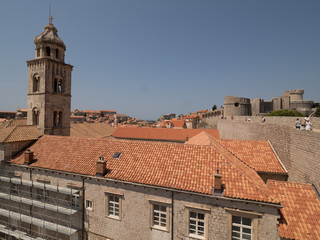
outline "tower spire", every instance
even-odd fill
[[[49,4],[49,24],[52,25],[53,24],[52,21],[54,19],[51,14],[51,4]]]

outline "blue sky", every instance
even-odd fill
[[[226,95],[233,95],[251,98],[262,98],[266,100],[282,95],[285,90],[305,88],[305,100],[320,102],[320,1],[270,0],[261,1],[255,0],[209,0],[111,0],[82,1],[78,0],[32,0],[28,1],[2,0],[0,4],[0,27],[1,31],[0,46],[0,111],[13,111],[18,107],[27,107],[27,71],[26,60],[34,59],[34,47],[33,38],[41,33],[48,22],[49,4],[60,37],[67,46],[66,62],[75,66],[72,75],[72,109],[91,110],[107,109],[143,119],[157,119],[160,115],[173,112],[187,114],[196,110],[209,109],[215,104],[221,106]]]

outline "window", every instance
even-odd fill
[[[34,108],[32,112],[32,122],[34,126],[38,126],[39,124],[39,110],[36,108]]]
[[[80,205],[80,195],[78,194],[74,194],[73,196],[72,194],[71,204],[72,208],[74,208],[78,209]]]
[[[40,200],[44,201],[48,201],[48,191],[44,189],[39,189],[39,191],[38,195]]]
[[[54,111],[53,116],[53,126],[56,127],[61,127],[62,125],[62,111],[56,112],[58,111]]]
[[[152,226],[158,228],[167,229],[168,225],[167,222],[167,218],[168,214],[167,211],[167,207],[163,205],[155,204],[153,204],[152,207]]]
[[[46,56],[50,56],[51,54],[51,52],[50,47],[46,47]]]
[[[189,235],[204,237],[205,235],[205,214],[203,213],[198,212],[194,211],[190,211],[189,214]]]
[[[60,127],[62,126],[62,111],[59,111],[57,118],[57,126]]]
[[[37,57],[40,57],[40,49],[38,47],[37,52]]]
[[[11,183],[10,192],[12,194],[19,194],[19,188],[18,184]]]
[[[228,239],[231,240],[256,240],[258,239],[257,232],[258,224],[258,218],[262,216],[262,214],[257,212],[247,211],[245,211],[238,209],[225,208],[228,213]]]
[[[58,82],[57,78],[54,78],[54,84],[53,89],[54,93],[57,93],[57,87],[58,89],[57,85],[58,87]]]
[[[33,78],[33,92],[39,92],[40,90],[40,77],[37,73]]]
[[[59,51],[60,50],[56,49],[56,58],[59,58]]]
[[[93,204],[92,200],[86,200],[86,209],[91,210],[93,209]]]
[[[253,219],[244,217],[236,216],[232,216],[232,240],[251,240],[252,238],[253,223]]]
[[[62,79],[58,77],[59,78],[54,78],[53,85],[53,92],[56,93],[62,93],[63,91],[63,86],[62,86],[63,84]]]
[[[62,93],[62,81],[61,78],[58,82],[58,87],[57,91],[58,93]]]
[[[106,197],[106,216],[109,217],[117,219],[121,219],[121,196],[119,195],[111,194],[107,194]]]
[[[108,215],[110,216],[114,216],[119,217],[119,204],[120,200],[118,196],[109,196],[108,207]]]
[[[57,111],[54,111],[53,118],[53,126],[56,127],[57,125]]]

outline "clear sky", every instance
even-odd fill
[[[61,38],[67,46],[66,62],[75,66],[72,75],[72,109],[91,110],[114,110],[124,114],[143,119],[157,119],[160,115],[169,113],[184,114],[203,109],[210,109],[213,105],[222,106],[225,96],[232,95],[241,97],[270,99],[282,95],[285,90],[305,88],[305,100],[320,101],[320,0],[266,0],[262,1],[254,0],[105,0],[84,1],[80,0],[1,0],[0,5],[0,111],[15,111],[18,106],[25,108],[27,104],[27,70],[26,61],[35,57],[33,38],[42,32],[44,26],[48,24],[49,4],[54,18],[53,22]]]

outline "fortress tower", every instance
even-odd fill
[[[302,90],[292,90],[288,91],[290,97],[290,101],[292,102],[303,101],[303,99],[304,89],[300,89]]]
[[[231,96],[227,96],[225,97],[224,106],[224,115],[227,116],[250,116],[251,114],[251,110],[250,99],[246,98]]]
[[[36,46],[35,51],[35,59],[27,61],[28,73],[28,110],[27,121],[28,125],[36,125],[43,134],[70,136],[70,118],[71,96],[71,72],[74,67],[64,62],[66,46],[57,34],[57,30],[52,23],[52,17],[50,17],[49,25],[45,26],[43,32],[34,38],[34,42]]]

